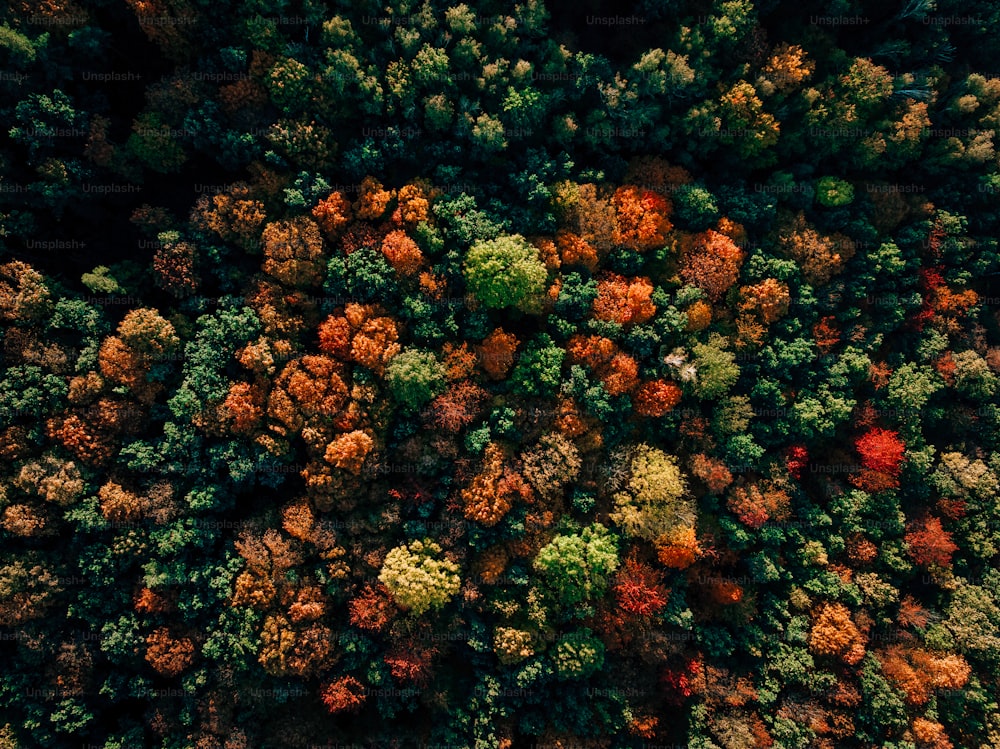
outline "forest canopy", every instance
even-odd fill
[[[985,0],[637,0],[627,3],[281,0],[8,0],[0,15],[0,748],[305,749],[323,747],[930,749],[1000,748],[1000,161],[995,142],[1000,124],[1000,7]]]

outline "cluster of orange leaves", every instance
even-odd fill
[[[934,689],[958,689],[965,686],[971,673],[971,668],[962,655],[949,653],[937,653],[920,648],[907,646],[902,644],[896,644],[876,653],[884,674],[891,681],[902,691],[908,704],[917,706],[927,704]]]
[[[680,274],[684,281],[703,290],[710,302],[718,302],[737,280],[745,254],[729,235],[710,229],[685,239],[682,243]]]
[[[350,361],[364,366],[378,374],[383,374],[388,363],[400,350],[398,325],[394,318],[387,315],[376,305],[365,305],[350,303],[344,307],[342,314],[331,315],[319,327],[319,349],[341,361]]]
[[[496,524],[508,513],[517,498],[529,503],[533,498],[533,493],[530,486],[523,476],[505,461],[502,448],[495,443],[491,443],[486,447],[482,466],[480,470],[460,495],[466,519],[478,522],[488,527]]]
[[[851,665],[859,664],[865,653],[865,638],[852,619],[849,609],[841,603],[825,602],[819,605],[813,613],[812,624],[809,636],[809,646],[813,654],[836,657]]]
[[[769,520],[782,521],[790,516],[790,496],[784,489],[768,484],[752,484],[748,486],[737,486],[732,489],[727,500],[727,505],[742,523],[756,530]]]
[[[611,202],[615,210],[615,225],[612,238],[614,243],[634,249],[640,252],[662,246],[666,243],[668,234],[673,228],[668,218],[673,209],[669,200],[653,190],[632,186],[624,186],[617,189],[612,197]]]
[[[660,417],[672,410],[680,401],[682,397],[682,390],[676,383],[666,380],[658,379],[642,383],[634,394],[633,402],[636,413],[643,416]]]
[[[488,335],[477,348],[480,363],[484,371],[491,380],[503,380],[514,363],[514,356],[519,342],[515,335],[506,332],[501,328],[497,328]]]
[[[577,333],[565,344],[569,363],[586,365],[602,383],[609,394],[614,395],[631,392],[639,385],[638,372],[638,365],[634,358],[618,349],[617,345],[610,339],[595,335],[585,336]],[[654,386],[645,392],[645,405],[655,411],[674,397],[670,387]],[[662,399],[657,403],[657,395]],[[672,408],[675,403],[666,409]]]
[[[651,298],[654,288],[649,279],[644,277],[627,278],[615,273],[609,272],[601,275],[598,281],[598,293],[592,308],[593,318],[600,320],[614,322],[624,325],[640,324],[652,318],[656,311],[656,307]]]

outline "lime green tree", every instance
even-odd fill
[[[468,253],[464,268],[466,281],[471,292],[485,307],[494,308],[516,307],[525,311],[537,311],[546,286],[547,270],[539,255],[538,250],[520,235],[504,235],[493,240],[479,241],[473,244]]]
[[[610,576],[619,566],[618,549],[616,539],[608,529],[598,522],[577,533],[558,535],[548,544],[540,550],[532,566],[541,576],[548,593],[558,602],[566,606],[574,606],[601,597],[607,589]]]
[[[378,579],[389,590],[397,604],[416,615],[420,615],[432,609],[441,609],[458,591],[460,586],[459,565],[443,556],[441,546],[430,539],[412,541],[388,551]]]

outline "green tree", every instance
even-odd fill
[[[565,356],[565,349],[556,345],[547,333],[540,333],[526,344],[510,376],[512,390],[516,393],[529,396],[552,396],[559,386],[561,369]]]
[[[533,562],[533,568],[540,575],[548,593],[562,606],[573,607],[603,596],[610,582],[610,576],[619,567],[618,548],[615,538],[609,530],[598,522],[576,533],[558,535],[539,551]]]
[[[467,255],[464,267],[466,281],[470,290],[483,305],[490,308],[516,307],[525,311],[538,311],[542,295],[546,289],[547,271],[536,249],[520,235],[505,235],[493,240],[479,241],[473,244]]]
[[[690,387],[697,397],[708,400],[720,399],[735,385],[740,373],[735,354],[726,350],[727,342],[721,335],[713,334],[706,343],[695,344],[692,348],[693,353],[694,377]]]
[[[386,381],[390,391],[398,403],[407,411],[412,412],[418,410],[431,399],[445,390],[446,369],[432,352],[413,349],[408,349],[401,352],[390,361],[386,371]]]
[[[603,643],[593,635],[591,630],[585,628],[565,635],[557,642],[552,656],[559,678],[564,680],[585,678],[599,671],[604,665],[605,648]]]

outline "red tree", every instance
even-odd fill
[[[365,701],[365,692],[364,685],[352,676],[342,676],[327,685],[321,692],[321,697],[324,704],[330,713],[349,712],[358,711]]]
[[[641,385],[637,391],[634,398],[635,409],[637,413],[644,416],[659,417],[664,415],[674,408],[680,401],[682,396],[682,390],[676,383],[660,379],[647,382]]]
[[[652,616],[661,612],[666,606],[669,592],[662,584],[662,574],[649,565],[639,561],[630,555],[616,574],[613,590],[620,607],[626,611],[639,616]]]
[[[855,442],[855,446],[861,457],[864,468],[898,477],[905,450],[905,445],[898,437],[898,432],[877,428],[873,428]]]
[[[941,520],[936,517],[927,515],[911,523],[905,536],[905,540],[908,547],[907,552],[917,565],[926,567],[933,565],[943,567],[950,565],[952,554],[959,548],[952,542],[952,535],[942,527]]]
[[[352,625],[364,630],[376,632],[383,630],[396,612],[396,608],[388,591],[381,585],[376,586],[368,585],[358,596],[349,602],[349,620]]]
[[[850,475],[850,481],[856,486],[867,491],[878,491],[898,487],[902,463],[905,451],[905,445],[899,438],[897,432],[874,427],[855,441],[855,447],[861,459],[862,472]]]
[[[808,452],[806,447],[801,445],[795,445],[789,447],[785,452],[786,467],[790,475],[796,479],[800,479],[802,471],[808,464]]]

